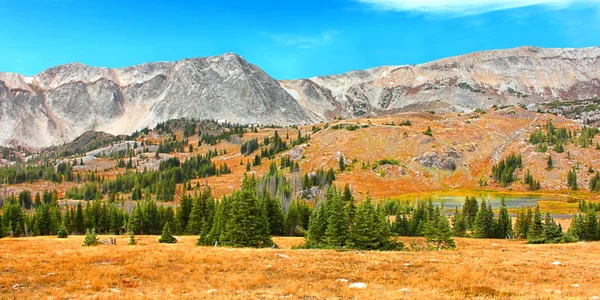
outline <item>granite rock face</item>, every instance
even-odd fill
[[[173,62],[150,63],[118,69],[92,67],[76,63],[54,67],[32,77],[11,73],[0,73],[0,146],[25,146],[37,148],[68,142],[89,130],[102,131],[113,134],[126,134],[171,119],[186,118],[225,120],[230,122],[286,125],[314,123],[340,117],[345,118],[374,116],[409,111],[466,112],[495,105],[535,104],[556,101],[584,100],[600,97],[600,47],[573,49],[546,49],[531,47],[523,47],[514,49],[479,52],[412,66],[387,66],[335,75],[295,80],[276,81],[258,67],[231,53],[213,57],[189,59]]]
[[[171,119],[182,118],[211,119],[248,124],[305,124],[313,121],[293,98],[272,78],[260,69],[234,54],[225,54],[215,57],[188,59],[171,63],[151,63],[119,69],[91,67],[76,63],[54,67],[32,77],[25,77],[18,74],[0,73],[0,145],[42,147],[59,144],[70,141],[89,130],[103,131],[113,134],[129,134],[136,130]]]
[[[399,66],[379,67],[362,71],[355,71],[342,74],[281,82],[283,87],[312,115],[324,120],[339,117],[346,118],[366,116],[374,116],[405,111],[467,112],[479,108],[488,108],[493,105],[508,105],[591,99],[600,96],[600,47],[575,49],[546,49],[531,47],[523,47],[514,49],[479,52],[412,66]]]

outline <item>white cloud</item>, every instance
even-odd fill
[[[370,5],[379,10],[392,11],[403,11],[420,13],[424,14],[453,15],[471,15],[500,10],[530,6],[541,5],[556,9],[564,8],[576,4],[583,4],[600,6],[600,0],[355,0]]]
[[[339,34],[339,31],[333,30],[328,31],[315,35],[294,34],[288,33],[269,33],[268,35],[278,46],[287,47],[307,48],[311,48],[317,46],[326,44],[332,40],[335,36]]]

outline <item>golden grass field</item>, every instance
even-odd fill
[[[159,244],[156,236],[141,236],[137,246],[127,246],[128,237],[118,236],[118,246],[81,247],[83,236],[73,236],[63,240],[54,237],[12,238],[0,239],[0,299],[48,298],[54,299],[77,298],[124,298],[249,299],[393,299],[416,298],[422,299],[505,298],[534,299],[587,299],[600,295],[600,243],[587,243],[560,245],[529,245],[521,241],[457,239],[458,250],[437,252],[417,251],[389,252],[339,252],[331,250],[290,250],[291,245],[303,243],[301,238],[274,238],[283,249],[232,249],[195,246],[195,237],[185,237],[177,244]],[[363,289],[350,289],[349,284],[362,281],[367,287]],[[402,238],[407,245],[413,240],[422,245],[423,239]],[[561,265],[552,265],[557,260]],[[344,283],[337,279],[348,279]]]

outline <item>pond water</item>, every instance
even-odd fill
[[[497,192],[475,191],[462,191],[458,192],[452,191],[446,192],[436,192],[424,194],[416,194],[399,197],[396,199],[403,201],[415,202],[420,200],[427,201],[431,198],[433,205],[439,205],[443,204],[446,209],[462,208],[466,197],[475,197],[480,204],[482,199],[490,200],[492,208],[495,209],[499,208],[502,197],[504,197],[507,208],[512,208],[531,207],[536,206],[538,201],[567,202],[577,201],[576,200],[567,196],[523,193],[507,193]]]

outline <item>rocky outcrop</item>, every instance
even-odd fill
[[[423,154],[416,157],[415,160],[423,166],[428,168],[432,168],[450,171],[454,171],[457,167],[454,158],[459,158],[453,154],[456,152],[450,153],[445,153],[441,155],[435,152],[428,152]]]
[[[527,104],[557,101],[580,100],[600,97],[600,47],[576,49],[545,49],[533,47],[523,47],[514,49],[479,52],[412,66],[398,66],[380,67],[362,71],[355,71],[342,74],[298,80],[282,81],[282,86],[292,93],[301,105],[324,121],[336,117],[348,118],[352,117],[373,116],[404,111],[467,112],[479,108],[488,108],[493,105],[504,105]]]
[[[523,47],[514,49],[479,52],[412,66],[389,66],[328,76],[278,82],[257,67],[235,54],[170,62],[151,63],[119,69],[91,67],[76,63],[54,67],[32,77],[0,72],[0,146],[18,146],[43,147],[68,142],[87,131],[102,131],[112,134],[129,134],[136,130],[171,119],[186,118],[225,120],[232,122],[286,125],[326,121],[334,118],[366,117],[408,111],[460,112],[489,107],[520,104],[529,105],[558,101],[578,101],[600,97],[600,47],[576,49],[544,49],[532,47]],[[586,118],[593,121],[596,115],[585,108]]]
[[[297,102],[272,77],[234,53],[214,57],[190,59],[169,63],[151,63],[118,69],[92,67],[76,63],[54,67],[32,77],[0,72],[0,145],[42,147],[59,144],[70,141],[89,130],[102,131],[112,134],[129,134],[136,130],[171,119],[185,118],[225,120],[238,123],[277,124],[282,125],[311,123],[314,118],[309,117]]]

